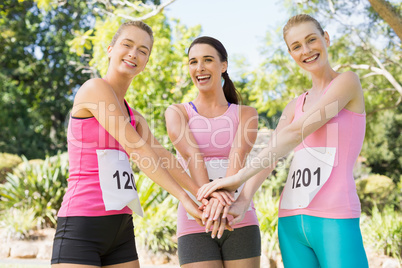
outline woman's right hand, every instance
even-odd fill
[[[204,226],[203,222],[202,221],[203,213],[199,208],[195,202],[187,195],[185,197],[180,199],[180,201],[184,207],[187,212],[191,215],[200,226]]]

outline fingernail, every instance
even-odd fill
[[[215,235],[211,235],[212,239],[216,238],[215,237]]]
[[[221,237],[221,235],[219,233],[217,237],[218,237],[219,240]]]

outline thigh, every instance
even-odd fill
[[[312,217],[312,226],[315,230],[313,240],[314,238],[314,245],[315,251],[323,268],[345,268],[368,267],[368,263],[363,244],[359,223],[359,218],[349,219],[332,219]]]
[[[228,261],[224,261],[224,268],[245,268],[243,267],[252,268],[260,268],[260,255],[259,257],[255,257],[251,258],[243,259]]]
[[[216,239],[212,239],[208,233],[196,233],[182,236],[178,238],[178,254],[180,265],[183,267],[198,267],[196,263],[200,263],[204,262],[204,265],[206,265],[209,263],[210,266],[199,266],[200,267],[214,267],[214,261],[218,261],[222,267],[222,258],[219,244]],[[195,266],[192,265],[190,266],[186,264],[194,264]]]
[[[134,261],[127,262],[125,263],[121,263],[113,265],[103,266],[101,267],[108,268],[140,268],[139,261],[140,260],[136,260]]]
[[[181,268],[222,268],[222,261],[220,260],[217,260],[213,261],[207,261],[197,262],[189,263],[182,265],[181,264]]]
[[[221,244],[222,257],[224,261],[232,261],[245,259],[249,259],[250,262],[255,262],[255,258],[259,259],[261,255],[261,239],[259,226],[255,225],[251,225],[235,229],[234,231],[227,231],[226,229],[224,234],[220,240]],[[257,267],[255,266],[243,266],[246,267]]]
[[[292,268],[307,267],[311,268],[320,267],[317,257],[312,248],[309,241],[305,235],[303,228],[303,223],[300,214],[296,216],[284,217],[279,218],[278,225],[278,232],[279,242],[283,263],[286,268]]]

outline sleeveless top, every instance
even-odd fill
[[[353,167],[361,150],[365,133],[366,116],[343,108],[339,113],[318,130],[311,134],[300,144],[295,148],[295,152],[286,184],[281,196],[279,212],[279,217],[283,217],[303,214],[318,217],[339,219],[360,217],[361,210],[353,175]],[[303,106],[307,91],[298,97],[293,122],[303,115]],[[310,187],[305,199],[301,198],[301,193]],[[324,95],[331,85],[332,81],[324,91]]]
[[[197,113],[191,105],[190,103],[183,103],[189,118],[188,124],[191,132],[195,139],[200,152],[204,155],[204,161],[213,161],[219,159],[228,159],[229,155],[239,124],[239,106],[235,104],[231,104],[223,115],[212,118],[207,118]],[[189,234],[205,232],[205,228],[197,224],[195,220],[189,219],[187,213],[180,202],[178,210],[178,214],[177,233],[178,237]],[[252,225],[258,225],[258,221],[253,203],[250,210],[246,212],[245,216],[242,222],[234,226],[235,229],[241,227]],[[178,160],[185,170],[187,169],[187,163],[177,150],[177,156]]]
[[[123,152],[128,156],[123,148],[99,123],[95,117],[85,118],[75,118],[71,116],[69,121],[67,139],[68,143],[69,169],[68,187],[64,196],[62,204],[58,214],[59,217],[75,216],[102,216],[120,214],[132,214],[132,210],[126,206],[120,210],[106,210],[102,196],[102,191],[100,186],[97,150],[114,149]],[[132,110],[125,100],[125,105],[129,112],[131,125],[135,128],[135,118]]]

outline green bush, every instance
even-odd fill
[[[12,172],[13,168],[14,168],[19,164],[23,161],[22,160],[21,157],[18,156],[13,154],[5,153],[0,153],[0,183],[4,183],[5,182],[7,173],[8,173]]]
[[[56,213],[60,207],[67,183],[68,173],[68,161],[67,154],[59,154],[53,157],[48,157],[43,161],[41,160],[29,161],[23,156],[23,162],[15,169],[13,174],[9,173],[6,179],[6,183],[0,186],[0,195],[2,199],[0,206],[0,210],[17,209],[24,210],[33,209],[37,218],[43,227],[54,227],[56,223]]]
[[[21,239],[28,238],[31,231],[37,228],[40,223],[39,222],[36,217],[35,212],[33,208],[23,209],[12,208],[8,210],[3,210],[0,216],[0,226],[6,230],[8,236],[14,238]]]
[[[139,194],[141,205],[144,211],[144,218],[134,216],[134,223],[136,235],[136,243],[141,247],[149,250],[154,253],[175,253],[177,248],[176,230],[177,212],[178,200],[165,191],[142,173],[136,174],[136,183]]]
[[[275,262],[276,256],[280,253],[278,235],[278,211],[281,192],[284,186],[289,168],[292,159],[292,155],[289,155],[286,159],[282,159],[278,164],[275,170],[269,178],[265,180],[265,181],[255,195],[253,199],[257,215],[259,221],[262,243],[262,253],[266,255],[269,260]]]
[[[371,176],[361,179],[356,180],[356,187],[361,203],[362,211],[368,214],[370,214],[372,210],[375,206],[379,209],[383,209],[386,205],[390,204],[400,206],[397,203],[398,192],[391,178],[381,175],[371,175]]]
[[[393,206],[388,205],[381,211],[376,207],[374,207],[371,212],[371,218],[363,214],[361,220],[361,226],[363,238],[366,245],[370,245],[381,253],[401,260],[402,252],[402,213],[399,211],[395,211]]]
[[[255,194],[254,199],[257,216],[259,221],[262,243],[262,249],[263,253],[267,255],[267,258],[274,259],[275,252],[279,254],[278,228],[278,209],[280,197],[272,195],[272,188],[264,186],[270,182],[266,181],[261,189]]]

